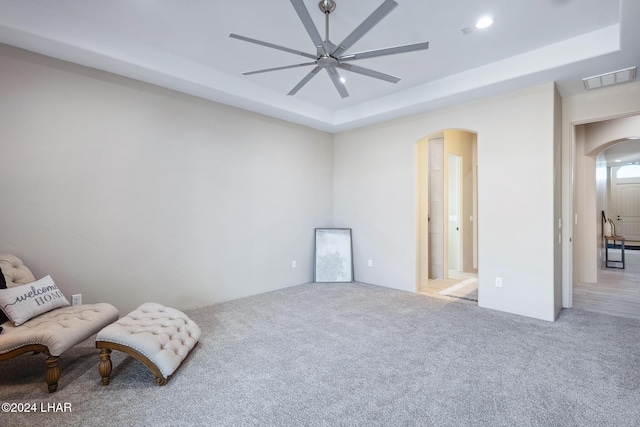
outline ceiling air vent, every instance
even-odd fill
[[[584,85],[587,90],[590,90],[608,86],[628,82],[634,80],[636,76],[636,67],[632,67],[624,69],[595,76],[582,79]]]

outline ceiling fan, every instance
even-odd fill
[[[336,6],[335,0],[321,0],[318,7],[325,15],[325,40],[322,39],[309,13],[302,0],[290,0],[300,19],[316,48],[316,55],[231,33],[229,37],[298,55],[311,59],[311,61],[302,63],[252,71],[243,73],[243,75],[248,75],[308,66],[315,66],[287,95],[294,95],[316,75],[322,69],[326,70],[342,99],[349,96],[343,80],[338,73],[338,69],[348,71],[393,83],[397,83],[400,78],[352,64],[351,61],[428,49],[430,42],[425,42],[353,53],[345,54],[350,48],[385,17],[399,4],[392,0],[386,0],[350,34],[338,45],[333,44],[329,39],[329,16]]]

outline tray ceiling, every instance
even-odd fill
[[[430,41],[429,50],[358,61],[359,65],[402,78],[395,84],[351,73],[343,73],[350,96],[342,100],[324,72],[291,97],[286,94],[311,70],[305,67],[247,76],[241,72],[305,62],[298,56],[229,38],[230,32],[315,54],[315,49],[289,0],[260,1],[240,0],[231,2],[156,0],[0,0],[0,42],[79,64],[92,67],[326,131],[336,132],[545,82],[556,81],[564,97],[584,90],[581,78],[640,64],[640,32],[634,18],[640,16],[640,2],[633,0],[459,0],[444,2],[437,0],[396,0],[400,5],[354,45],[352,52]],[[337,6],[331,17],[331,39],[335,42],[345,37],[383,1],[336,0]],[[461,29],[472,26],[479,17],[489,14],[496,20],[492,27],[465,34]],[[304,2],[320,32],[324,36],[324,18],[315,0]]]

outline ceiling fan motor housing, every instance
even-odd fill
[[[321,56],[317,61],[317,65],[321,68],[335,68],[338,64],[338,60],[328,55],[324,55],[326,56]]]

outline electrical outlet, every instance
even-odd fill
[[[503,285],[502,284],[502,278],[498,277],[496,277],[495,280],[495,285],[496,287],[500,287],[500,289]]]
[[[72,295],[72,305],[75,306],[82,305],[82,294],[76,294]]]
[[[369,266],[367,267],[372,267],[373,265],[373,261],[370,259],[369,258],[367,265]]]
[[[298,261],[294,260],[292,262],[292,269],[295,269],[297,266],[297,262]]]

